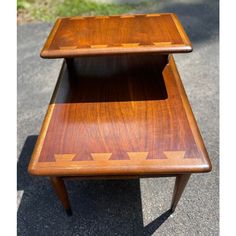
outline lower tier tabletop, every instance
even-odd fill
[[[192,112],[172,56],[169,57],[169,63],[161,69],[160,56],[154,55],[114,55],[99,57],[83,57],[70,60],[69,69],[67,63],[63,63],[56,87],[41,129],[32,157],[29,167],[29,172],[34,175],[85,176],[132,175],[142,176],[149,175],[206,172],[211,170],[211,165],[202,139]]]

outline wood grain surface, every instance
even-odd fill
[[[112,55],[76,58],[68,61],[69,71],[66,63],[64,63],[35,148],[29,168],[30,173],[36,175],[81,176],[98,176],[133,175],[137,176],[202,172],[211,171],[211,165],[202,139],[192,112],[172,56],[162,55],[152,54],[134,55],[121,55]]]
[[[87,55],[127,53],[154,52],[170,53],[177,52],[188,52],[192,51],[192,46],[177,17],[175,14],[142,14],[137,15],[109,16],[85,17],[73,17],[59,18],[56,22],[41,52],[41,56],[44,58],[56,58],[75,57],[81,55]]]

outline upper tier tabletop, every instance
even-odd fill
[[[73,64],[70,60],[69,73],[66,62],[64,63],[50,104],[28,169],[32,175],[85,176],[130,175],[145,176],[149,175],[203,172],[210,171],[211,165],[199,131],[176,68],[173,57],[169,56],[170,62],[165,66],[168,56],[162,55],[149,54],[138,56],[132,55],[109,55],[101,57],[91,57],[75,58]]]
[[[82,55],[114,54],[123,53],[145,53],[152,52],[167,53],[188,52],[192,51],[192,46],[180,22],[175,14],[166,13],[164,14],[152,14],[113,16],[81,17],[75,17],[59,18],[56,22],[41,52],[41,57],[46,58],[61,58],[74,57]]]

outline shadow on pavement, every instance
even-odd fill
[[[26,140],[18,161],[17,172],[17,188],[24,191],[18,211],[18,235],[87,235],[140,235],[151,236],[165,221],[171,215],[169,210],[144,227],[143,221],[140,186],[139,180],[69,180],[66,183],[72,207],[73,213],[73,217],[68,217],[63,210],[62,206],[53,191],[51,187],[50,183],[46,177],[35,177],[28,174],[27,169],[31,155],[38,136],[29,136]]]

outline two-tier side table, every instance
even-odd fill
[[[67,213],[71,214],[70,204],[64,183],[64,179],[69,177],[90,178],[133,178],[156,177],[176,177],[171,209],[173,212],[192,173],[207,172],[211,171],[211,164],[201,136],[173,58],[172,53],[183,53],[192,51],[192,46],[178,19],[175,14],[144,14],[136,15],[85,17],[73,17],[61,18],[57,20],[41,52],[41,58],[65,58],[35,147],[29,167],[29,174],[50,177],[53,186]]]

